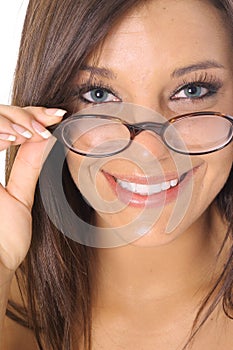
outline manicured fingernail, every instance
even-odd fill
[[[6,141],[11,141],[11,142],[16,140],[16,136],[8,134],[0,134],[0,139]]]
[[[26,138],[29,139],[31,138],[33,134],[29,131],[23,127],[17,124],[12,124],[12,127],[17,133]]]
[[[51,136],[51,134],[47,129],[46,131],[45,127],[36,121],[34,120],[32,120],[32,126],[33,128],[42,138],[47,139]]]
[[[51,116],[62,117],[67,113],[67,111],[60,109],[53,108],[49,108],[45,110],[46,114]]]

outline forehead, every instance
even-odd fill
[[[177,63],[183,63],[186,58],[189,64],[194,59],[209,59],[213,57],[224,64],[228,63],[232,54],[232,49],[231,34],[229,28],[225,23],[223,14],[208,1],[202,0],[151,0],[144,2],[138,7],[133,9],[114,26],[101,47],[100,61],[100,65],[105,65],[118,66],[124,64],[125,67],[130,66],[137,61],[147,66],[153,63],[153,65],[170,63],[172,59]]]

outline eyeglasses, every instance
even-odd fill
[[[143,122],[134,124],[130,124],[119,118],[106,115],[91,114],[85,115],[86,114],[75,115],[65,120],[56,127],[54,135],[67,147],[73,152],[88,157],[102,158],[115,155],[123,151],[128,148],[135,137],[144,131],[149,131],[158,135],[166,146],[171,150],[182,154],[191,155],[199,155],[211,153],[221,149],[228,145],[233,140],[233,117],[215,112],[195,112],[197,113],[185,114],[174,117],[164,123],[152,122]]]

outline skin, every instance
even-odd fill
[[[169,235],[165,233],[167,221],[172,211],[174,204],[165,205],[158,221],[148,233],[133,243],[120,248],[99,250],[100,267],[98,296],[95,303],[94,324],[94,349],[123,348],[147,349],[156,348],[163,350],[180,348],[187,338],[193,322],[198,304],[208,292],[224,262],[226,251],[216,265],[215,258],[226,229],[212,202],[228,178],[232,163],[232,143],[227,147],[213,154],[191,157],[191,165],[199,167],[193,176],[193,189],[190,202],[180,224]],[[94,82],[109,85],[119,94],[110,97],[110,101],[120,101],[133,103],[156,111],[168,118],[175,115],[193,111],[210,110],[233,114],[232,97],[233,89],[232,76],[233,72],[231,59],[232,55],[231,36],[218,11],[207,2],[195,1],[151,1],[144,6],[132,12],[114,28],[104,43],[99,57],[98,66],[111,70],[114,78],[95,75]],[[122,176],[141,176],[147,171],[146,175],[150,175],[151,167],[147,167],[144,162],[132,162],[129,151],[123,160],[119,156],[105,161],[87,160],[73,153],[68,154],[69,167],[75,181],[80,187],[79,176],[85,183],[87,188],[95,188],[104,200],[110,201],[116,198],[101,170]],[[170,98],[172,92],[185,81],[191,81],[202,74],[207,74],[215,77],[223,83],[216,95],[194,102],[189,99],[174,100]],[[227,322],[221,311],[214,326],[208,321],[194,343],[192,349],[219,349],[219,344],[228,350],[233,343],[229,335],[224,338],[219,335],[221,329]],[[161,168],[165,173],[174,168],[174,162],[165,146],[149,132],[144,132],[135,138],[135,142],[151,153],[161,163]],[[97,212],[97,225],[106,227],[119,225],[133,219],[141,210],[130,206],[115,214]],[[172,73],[179,69],[205,60],[214,60],[224,68],[195,69],[195,71],[171,78]],[[84,70],[76,83],[88,81],[89,73]],[[85,181],[78,172],[79,165],[85,172]],[[85,93],[85,97],[90,99],[90,94]],[[88,65],[94,64],[91,58]],[[80,103],[79,108],[87,107]]]
[[[213,110],[232,113],[232,74],[230,37],[216,10],[207,23],[205,19],[208,4],[203,5],[204,10],[200,26],[200,2],[192,3],[185,10],[179,11],[183,5],[180,1],[169,11],[171,7],[168,1],[168,9],[159,2],[137,11],[122,22],[118,26],[106,40],[100,55],[98,66],[111,70],[116,78],[114,79],[95,76],[95,83],[102,82],[109,85],[118,92],[118,96],[112,96],[112,100],[134,103],[156,111],[169,118],[177,114],[203,110]],[[134,139],[139,148],[141,158],[132,161],[132,149],[111,159],[108,158],[101,162],[80,157],[72,153],[68,154],[70,169],[73,177],[79,187],[95,189],[104,200],[110,201],[117,198],[100,170],[108,172],[117,176],[150,176],[175,172],[175,165],[182,157],[176,155],[172,157],[167,148],[153,135],[149,132],[143,132]],[[201,217],[203,223],[209,224],[209,205],[223,186],[229,174],[232,162],[232,144],[223,150],[209,155],[190,157],[191,165],[184,163],[184,169],[199,167],[192,178],[193,186],[191,202],[180,226],[169,235],[165,235],[167,223],[174,207],[174,203],[163,208],[162,214],[156,225],[156,235],[152,230],[136,243],[142,245],[158,245],[171,242],[186,230],[195,232],[200,229],[199,224]],[[170,95],[177,87],[182,85],[184,80],[188,80],[207,73],[222,81],[223,85],[217,94],[202,101],[191,102],[188,98],[177,100],[171,99]],[[111,225],[116,227],[133,220],[141,211],[130,206],[118,213],[112,214],[97,212],[98,226],[107,226]],[[214,60],[226,68],[202,69],[171,79],[171,74],[179,68],[207,60]],[[155,12],[154,17],[159,18],[154,24],[153,17],[148,17],[148,8],[151,6]],[[83,83],[88,79],[88,72],[83,72],[78,79]],[[150,161],[143,157],[146,149],[152,156],[148,157]],[[193,9],[194,13],[190,26],[189,14]],[[195,43],[195,51],[190,49],[190,43]],[[151,164],[160,165],[160,169],[153,168]],[[92,193],[87,197],[91,203],[93,197]],[[184,204],[181,193],[181,199],[180,210]],[[206,44],[210,40],[212,44],[206,49]],[[83,167],[78,173],[78,163]],[[122,65],[122,54],[124,54],[124,65]],[[216,26],[216,16],[218,16],[219,22]],[[183,43],[177,49],[177,42]],[[207,32],[207,25],[212,29]],[[191,28],[187,33],[186,28]]]
[[[135,242],[116,248],[98,250],[99,259],[98,274],[98,291],[95,295],[93,315],[93,349],[144,349],[174,350],[182,348],[187,339],[200,302],[208,292],[225,261],[228,244],[216,264],[216,255],[227,229],[212,202],[227,180],[232,163],[232,143],[224,149],[210,155],[192,157],[190,161],[193,167],[199,166],[192,178],[193,192],[180,224],[170,234],[166,234],[166,226],[175,203],[164,206],[161,215],[151,230]],[[233,79],[231,35],[218,11],[206,1],[186,1],[156,0],[132,11],[114,27],[104,43],[97,66],[112,70],[116,78],[95,76],[95,81],[110,85],[120,93],[113,100],[132,103],[157,112],[168,118],[181,113],[203,110],[214,110],[233,115],[232,95],[233,91]],[[13,246],[7,235],[1,234],[1,242],[9,244],[10,260],[1,255],[1,265],[8,271],[15,269],[26,254],[30,241],[30,233],[24,238],[25,227],[19,225],[21,219],[30,225],[30,212],[34,188],[42,163],[41,158],[46,145],[32,129],[30,122],[33,117],[44,125],[53,125],[56,121],[48,118],[41,109],[18,110],[18,115],[9,107],[1,106],[1,114],[9,121],[24,118],[22,123],[33,132],[33,138],[28,142],[17,135],[16,144],[24,143],[6,192],[2,189],[7,209],[12,205],[19,215],[10,232],[18,230],[19,244]],[[141,162],[132,162],[130,150],[125,155],[125,159],[115,157],[99,163],[94,163],[72,153],[68,154],[69,168],[74,179],[79,187],[78,169],[85,170],[87,184],[98,191],[101,197],[108,201],[114,200],[115,196],[106,179],[98,169],[134,176],[151,175],[150,159],[160,165],[161,172],[174,171],[176,165],[166,147],[152,133],[144,132],[137,136],[134,147],[139,146],[142,153]],[[201,61],[213,59],[225,67],[219,68],[202,69],[197,75],[207,72],[221,80],[222,86],[218,93],[211,97],[194,103],[189,100],[171,100],[171,93],[186,80],[196,78],[196,72],[188,73],[181,77],[170,77],[174,71]],[[230,350],[233,346],[231,322],[223,315],[220,305],[204,326],[190,348],[194,350],[212,349],[223,349]],[[6,319],[6,350],[34,348],[30,332],[21,333],[21,327]],[[96,223],[100,226],[118,226],[122,223],[127,223],[141,213],[142,209],[130,206],[115,214],[97,212]],[[79,84],[89,80],[89,71],[82,71],[75,83]],[[7,218],[5,224],[1,221],[3,228],[10,224],[5,212],[1,217]],[[77,109],[88,107],[79,101]],[[24,182],[21,174],[29,174]],[[93,58],[86,63],[93,66]],[[2,143],[2,150],[10,144]],[[12,287],[13,297],[18,293]],[[36,158],[30,159],[31,150]],[[149,214],[154,211],[147,207]],[[28,168],[25,172],[25,163]],[[7,279],[11,276],[8,272]]]
[[[153,110],[169,119],[175,115],[193,111],[208,110],[215,110],[231,114],[232,110],[231,96],[233,91],[232,82],[231,50],[230,37],[217,12],[212,10],[213,14],[209,20],[208,25],[205,20],[208,4],[202,5],[205,11],[200,15],[200,2],[191,2],[185,10],[180,11],[184,4],[180,1],[171,8],[171,4],[166,5],[156,1],[137,11],[122,22],[118,26],[106,40],[100,55],[98,66],[111,70],[116,78],[114,79],[96,76],[94,80],[97,85],[99,81],[111,86],[113,90],[118,91],[118,96],[112,96],[112,100],[134,103]],[[192,178],[193,192],[189,197],[187,191],[180,195],[180,201],[179,208],[186,207],[187,212],[182,215],[182,223],[169,235],[165,235],[167,224],[174,208],[174,203],[165,206],[162,211],[159,220],[155,214],[156,234],[152,230],[136,243],[148,246],[168,243],[177,238],[183,231],[191,230],[195,232],[200,229],[198,220],[209,206],[226,181],[232,164],[232,144],[221,151],[210,155],[191,157],[188,162],[188,156],[182,157],[176,154],[172,157],[168,150],[161,141],[149,132],[143,132],[135,138],[135,144],[127,151],[111,159],[107,158],[103,161],[87,159],[72,153],[68,154],[71,173],[79,188],[90,189],[90,193],[83,192],[90,202],[96,204],[96,192],[93,196],[93,188],[95,188],[100,197],[107,201],[107,205],[117,198],[101,170],[105,171],[120,177],[135,176],[139,177],[172,174],[177,172],[176,164],[183,162],[180,172],[184,169],[199,167]],[[184,80],[188,81],[206,73],[219,79],[224,84],[217,94],[202,101],[191,102],[187,99],[174,100],[169,97],[178,86],[182,86]],[[141,214],[142,210],[129,206],[120,211],[113,214],[100,212],[97,205],[97,225],[106,227],[113,226],[117,227],[133,221],[137,215]],[[178,69],[201,61],[214,60],[225,67],[198,70],[180,77],[171,78],[171,74]],[[87,81],[89,75],[86,71],[80,75],[78,83]],[[148,17],[148,10],[151,6],[155,17]],[[131,159],[135,149],[136,154],[140,154],[139,159]],[[206,43],[211,41],[211,45],[206,50]],[[191,25],[189,13],[193,10]],[[208,209],[205,216],[209,224]],[[187,208],[187,196],[191,203]],[[216,14],[220,22],[216,25]],[[122,65],[122,55],[124,55],[124,65]],[[155,24],[153,18],[158,18]],[[177,48],[177,42],[182,44]],[[81,172],[77,170],[82,165]],[[190,49],[190,44],[195,47]],[[91,59],[88,64],[92,65]],[[149,155],[145,156],[146,150]]]
[[[4,320],[5,310],[9,296],[9,290],[11,287],[10,297],[17,301],[21,302],[20,294],[12,280],[14,280],[14,272],[25,257],[30,245],[31,235],[31,209],[33,202],[35,186],[48,149],[48,140],[41,136],[32,126],[32,120],[40,124],[40,128],[45,131],[44,127],[48,126],[60,121],[61,117],[55,116],[57,109],[47,109],[40,107],[30,107],[22,108],[11,106],[0,105],[0,134],[15,136],[15,142],[0,140],[0,150],[4,150],[12,144],[17,145],[21,145],[14,163],[10,178],[6,187],[0,186],[1,207],[0,212],[1,223],[0,238],[0,325],[0,347],[9,350],[16,349],[21,347],[25,350],[35,348],[35,343],[32,336],[29,332],[8,319]],[[24,129],[23,132],[30,131],[32,137],[26,138],[16,131],[11,125],[18,124],[20,120],[20,127]],[[14,220],[12,220],[12,213],[14,213]]]

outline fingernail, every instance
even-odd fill
[[[16,140],[16,136],[8,134],[0,134],[0,139],[6,141],[11,141],[11,142]]]
[[[63,117],[67,112],[67,111],[60,109],[53,108],[49,108],[45,110],[46,114],[52,116]]]
[[[32,133],[23,127],[17,124],[12,124],[12,128],[19,134],[24,137],[28,139],[30,139],[33,135]]]
[[[46,130],[44,126],[41,125],[41,124],[34,120],[32,120],[32,126],[33,128],[42,138],[47,139],[51,136],[51,133],[47,130]]]

